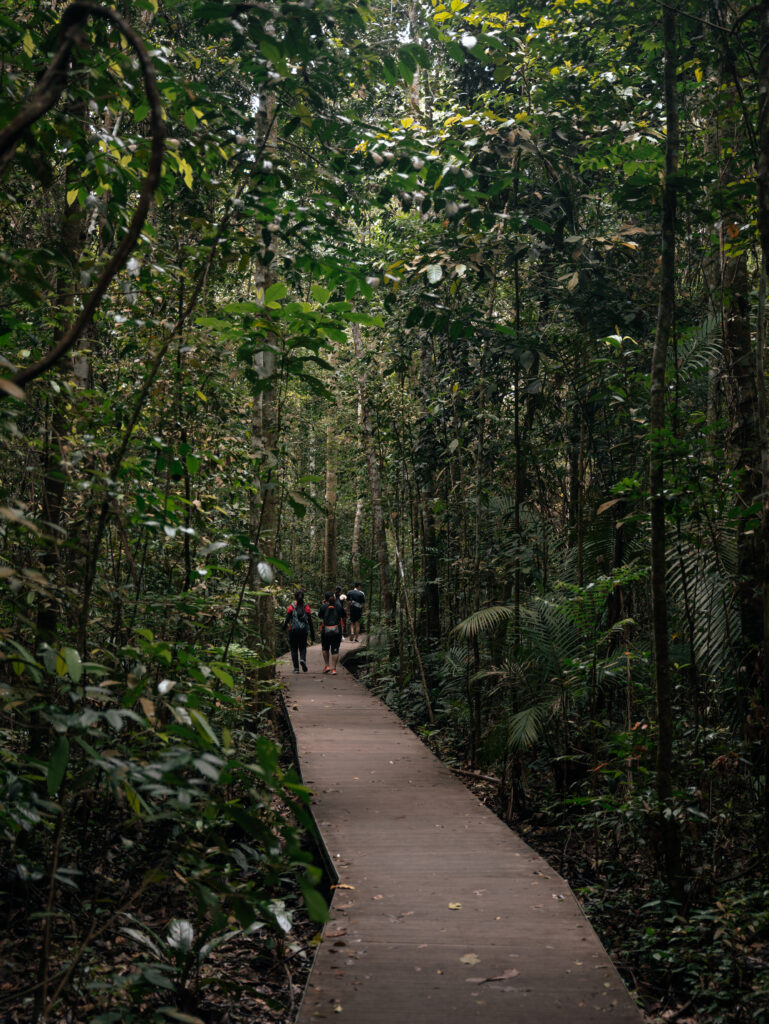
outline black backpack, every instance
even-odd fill
[[[340,621],[340,605],[335,601],[334,603],[328,604],[324,613],[324,624],[328,627],[334,627],[338,625]]]
[[[308,628],[308,624],[305,607],[294,604],[289,629],[292,631],[307,632]]]

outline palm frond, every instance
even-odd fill
[[[544,730],[545,725],[553,713],[553,705],[551,701],[543,701],[516,713],[509,719],[507,745],[510,752],[515,752],[530,748],[538,741]]]
[[[458,638],[465,640],[472,639],[480,634],[490,632],[497,628],[501,623],[511,618],[514,613],[513,607],[508,605],[495,605],[482,608],[473,613],[457,625],[453,631]]]
[[[712,552],[698,548],[683,540],[668,551],[667,588],[675,609],[684,619],[687,606],[692,622],[694,651],[700,670],[712,674],[722,671],[731,659],[734,641],[740,636],[739,613],[732,599],[732,583],[713,557]]]

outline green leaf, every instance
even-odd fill
[[[279,301],[288,295],[288,288],[286,284],[282,282],[277,282],[268,288],[265,293],[264,300],[265,304],[271,302]]]
[[[331,290],[324,288],[317,284],[313,284],[311,290],[313,296],[320,305],[325,305],[332,294]]]
[[[329,914],[327,905],[322,895],[313,886],[307,878],[301,878],[300,883],[301,890],[307,908],[308,914],[312,920],[322,924],[329,920]]]
[[[83,669],[81,659],[78,651],[70,647],[64,647],[61,652],[65,662],[68,674],[74,683],[78,683],[82,677]]]
[[[216,677],[218,679],[231,689],[234,685],[234,679],[229,673],[219,666],[212,664],[210,667],[212,672]]]
[[[130,807],[137,817],[142,817],[142,805],[139,797],[135,790],[131,786],[126,783],[123,783],[123,789]]]
[[[214,745],[219,746],[219,740],[208,721],[205,715],[197,709],[191,709],[189,713],[192,721],[198,731],[203,738]]]
[[[47,769],[47,787],[49,796],[53,797],[59,789],[64,778],[69,754],[69,741],[66,735],[58,735]]]

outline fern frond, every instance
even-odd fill
[[[453,633],[458,637],[465,640],[471,639],[482,633],[491,632],[503,622],[511,618],[515,612],[511,605],[496,605],[480,609],[469,616],[461,622],[454,628]]]

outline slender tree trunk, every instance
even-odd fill
[[[415,475],[419,492],[419,498],[423,559],[425,627],[425,638],[428,649],[436,646],[440,636],[440,606],[439,569],[436,536],[434,481],[437,462],[438,444],[433,423],[426,417],[420,426],[415,461]],[[421,342],[419,382],[422,403],[425,408],[432,389],[432,365],[431,350],[428,336],[424,335]]]
[[[44,517],[50,528],[50,539],[43,557],[44,570],[52,584],[64,582],[56,579],[60,563],[61,533],[66,476],[63,457],[63,439],[67,426],[64,408],[66,401],[64,395],[55,394],[50,398],[50,410],[44,455],[42,504]],[[82,245],[83,215],[77,202],[67,206],[66,194],[72,183],[73,168],[69,168],[62,184],[62,198],[63,208],[59,238],[59,253],[63,264],[57,273],[56,292],[57,317],[61,335],[65,332],[71,323],[76,292],[76,266]],[[39,638],[53,644],[59,624],[56,594],[43,593],[38,597],[37,616],[37,627]],[[75,115],[84,116],[83,106],[79,103],[73,111]],[[70,359],[65,365],[72,366]]]
[[[663,197],[662,246],[658,316],[651,371],[650,419],[651,441],[650,469],[651,513],[651,577],[654,665],[658,727],[656,782],[665,877],[671,894],[679,900],[682,895],[680,836],[676,823],[670,812],[673,793],[673,697],[669,653],[666,574],[665,488],[664,460],[666,445],[666,360],[675,307],[675,246],[676,196],[675,175],[677,170],[679,142],[676,82],[675,15],[671,7],[664,6],[662,12],[665,58],[664,73],[667,132]]]
[[[758,212],[758,225],[763,259],[760,309],[761,317],[757,349],[757,367],[762,479],[763,593],[763,633],[762,686],[764,769],[764,846],[769,845],[769,441],[767,437],[767,403],[764,361],[766,272],[769,261],[769,0],[760,0],[760,30],[758,138],[757,178]]]
[[[258,544],[258,554],[252,553],[249,570],[249,584],[252,590],[263,589],[257,568],[258,562],[274,555],[276,524],[276,490],[278,482],[275,453],[277,438],[278,396],[276,377],[277,361],[273,337],[267,337],[268,346],[254,356],[254,365],[260,379],[272,382],[255,397],[252,421],[252,444],[261,454],[260,470],[256,490],[251,499],[250,524],[252,544]],[[265,592],[256,597],[250,618],[253,634],[266,660],[273,659],[275,652],[275,608],[272,593]],[[263,151],[266,159],[277,150],[276,102],[274,94],[269,93],[261,98],[260,117],[262,131],[267,138]],[[266,247],[261,254],[256,268],[255,279],[257,290],[266,291],[275,280]]]
[[[389,618],[394,608],[394,603],[390,581],[388,552],[382,501],[380,476],[377,462],[372,422],[365,396],[365,385],[366,381],[362,357],[362,340],[359,325],[352,324],[352,333],[355,351],[358,362],[358,386],[362,411],[363,441],[366,455],[373,520],[373,532],[379,570],[379,578],[382,608],[385,618]]]
[[[353,578],[353,582],[360,579],[361,572],[360,567],[360,543],[362,524],[364,505],[364,499],[362,496],[357,498],[353,527],[351,551],[351,566]]]
[[[332,412],[327,425],[325,503],[326,516],[325,521],[324,546],[324,575],[326,586],[332,589],[336,586],[337,568],[337,473],[336,467],[338,422]]]
[[[742,639],[737,689],[741,720],[747,719],[750,696],[755,690],[760,673],[759,665],[763,623],[762,594],[763,565],[761,532],[754,529],[755,517],[753,506],[762,489],[755,358],[752,347],[749,313],[747,259],[745,253],[731,254],[725,233],[737,228],[730,219],[722,223],[722,301],[724,305],[724,354],[726,359],[731,429],[731,444],[738,476],[739,516],[737,524],[737,593]]]

